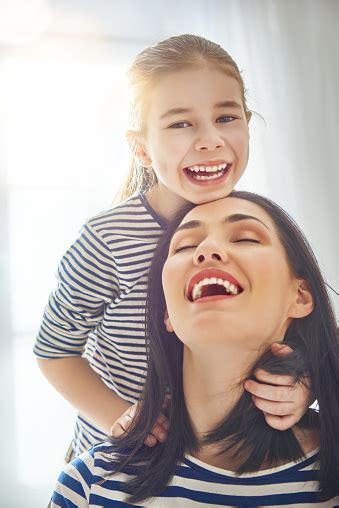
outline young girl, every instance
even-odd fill
[[[98,445],[66,466],[55,489],[51,505],[60,507],[117,506],[191,507],[232,506],[248,507],[287,506],[333,508],[339,506],[339,405],[337,399],[339,387],[339,346],[334,315],[319,268],[307,242],[293,221],[278,206],[266,199],[252,193],[236,192],[226,198],[183,211],[167,230],[154,257],[149,277],[147,325],[148,371],[139,414],[130,430],[121,438]],[[291,373],[297,380],[308,375],[319,404],[319,413],[309,409],[299,424],[281,433],[269,427],[243,387],[244,380],[250,378],[258,367],[277,373]],[[167,441],[154,448],[146,448],[143,443],[159,413],[166,392],[172,397],[168,414],[170,423]],[[278,340],[293,347],[293,354],[286,357],[275,357],[268,346]]]
[[[76,456],[97,442],[102,441],[120,416],[125,414],[114,427],[116,433],[126,428],[131,416],[130,407],[139,399],[146,373],[144,314],[148,272],[158,240],[173,213],[185,202],[204,203],[228,196],[244,171],[248,160],[248,124],[251,114],[246,105],[243,81],[235,62],[219,45],[192,34],[173,37],[145,50],[138,55],[129,72],[132,97],[133,130],[128,132],[128,140],[135,158],[135,163],[122,193],[123,203],[89,220],[85,225],[80,236],[62,258],[58,272],[59,286],[49,299],[34,350],[41,370],[50,382],[79,412],[69,458]],[[257,405],[264,413],[267,423],[277,429],[284,429],[299,421],[310,402],[308,391],[300,384],[295,386],[291,377],[276,377],[262,371],[247,387],[251,392]],[[166,439],[167,425],[165,417],[161,414],[147,441],[150,446]]]

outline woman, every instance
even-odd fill
[[[339,350],[334,316],[319,269],[307,242],[291,219],[275,203],[251,193],[235,192],[227,198],[185,210],[172,224],[158,248],[150,274],[148,303],[149,369],[139,413],[130,431],[121,439],[95,447],[70,464],[61,475],[50,506],[131,506],[134,502],[139,506],[310,506],[333,507],[339,505],[339,455],[338,451],[339,411],[337,399],[339,388]],[[272,373],[294,374],[296,381],[310,385],[319,405],[319,413],[310,409],[296,427],[282,432],[271,429],[243,387],[244,381],[252,378],[257,367]],[[167,441],[151,449],[142,444],[157,419],[167,394],[171,400],[168,411],[169,433]],[[294,351],[283,356],[272,355],[270,345],[280,340]]]

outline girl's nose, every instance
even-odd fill
[[[209,242],[205,240],[197,247],[195,251],[193,260],[194,264],[198,266],[207,263],[207,264],[214,261],[221,262],[227,262],[228,258],[227,252],[215,241],[210,240]]]
[[[196,150],[204,150],[213,151],[217,149],[225,146],[224,140],[222,138],[219,131],[214,127],[209,127],[201,131],[195,143]]]

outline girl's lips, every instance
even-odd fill
[[[206,278],[219,278],[229,282],[237,287],[242,293],[243,289],[240,283],[236,278],[226,271],[214,268],[208,268],[197,272],[190,280],[186,292],[186,296],[191,302],[192,293],[194,286],[200,281]],[[228,297],[228,298],[237,295],[213,295],[213,296],[204,297],[204,301]]]
[[[221,164],[225,164],[229,165],[230,164],[228,161],[219,159],[215,159],[217,160],[212,160],[199,162],[192,164],[189,166],[186,167],[201,166],[212,166]]]

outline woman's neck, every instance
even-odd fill
[[[189,415],[199,441],[205,434],[210,431],[227,415],[243,393],[242,381],[254,360],[253,354],[237,351],[232,352],[228,350],[224,356],[220,351],[216,352],[213,348],[204,354],[197,355],[185,347],[183,362],[183,389]]]
[[[238,351],[236,347],[232,353],[229,349],[227,354],[216,353],[213,349],[203,355],[196,355],[185,347],[183,362],[183,385],[185,401],[192,426],[200,443],[206,433],[212,430],[228,415],[243,393],[244,389],[242,383],[257,357],[257,352],[250,352]],[[218,444],[202,445],[193,456],[213,466],[235,471],[239,465],[234,457],[234,449],[228,454],[220,454]],[[319,445],[318,432],[311,430],[304,430],[297,428],[292,428],[305,454],[313,450]],[[264,463],[261,469],[267,469],[268,465]]]

